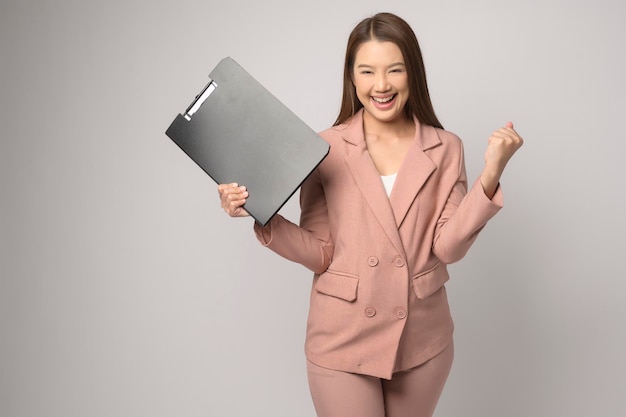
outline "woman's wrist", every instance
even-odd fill
[[[481,174],[480,179],[482,186],[486,196],[490,199],[492,198],[496,191],[502,174],[502,170],[492,166],[486,165]]]

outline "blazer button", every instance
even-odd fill
[[[370,318],[375,316],[376,315],[376,311],[373,307],[369,307],[365,309],[365,315]]]
[[[370,267],[374,267],[378,265],[379,261],[377,257],[373,256],[370,256],[368,259],[368,264]]]
[[[394,258],[394,262],[395,266],[399,267],[399,268],[404,266],[405,264],[404,260],[400,256],[396,256],[398,257]]]
[[[402,308],[397,308],[395,312],[397,318],[400,319],[405,319],[407,315],[407,311]]]

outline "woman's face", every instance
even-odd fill
[[[359,101],[363,104],[365,111],[377,120],[383,122],[391,122],[401,120],[404,116],[404,108],[409,96],[408,78],[403,56],[399,47],[393,42],[372,40],[362,44],[357,50],[353,70],[353,81]]]

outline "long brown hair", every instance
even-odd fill
[[[443,128],[436,116],[431,101],[427,85],[425,70],[420,47],[414,32],[406,21],[391,13],[379,13],[371,17],[364,19],[354,28],[349,37],[346,50],[343,81],[343,93],[342,102],[339,114],[334,124],[335,126],[341,124],[347,120],[363,107],[358,99],[352,79],[356,53],[361,44],[371,40],[384,41],[390,41],[397,45],[401,51],[404,59],[408,77],[409,95],[405,108],[405,115],[409,120],[415,116],[422,123],[436,127]]]

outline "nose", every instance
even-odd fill
[[[377,92],[385,92],[389,90],[389,84],[387,76],[387,74],[383,73],[379,73],[376,77],[375,84],[375,88]]]

